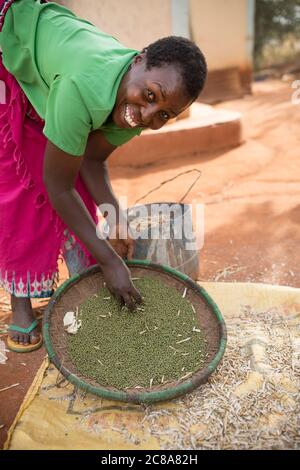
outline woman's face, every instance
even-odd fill
[[[160,67],[154,67],[150,70],[146,70],[146,62],[145,53],[141,53],[135,57],[130,69],[122,79],[117,95],[116,103],[112,113],[112,118],[115,124],[121,128],[133,128],[137,127],[142,128],[159,129],[170,119],[172,119],[185,110],[192,102],[191,98],[187,96],[180,74],[175,67],[171,65]]]

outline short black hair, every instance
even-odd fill
[[[178,67],[181,73],[184,84],[189,95],[192,100],[197,99],[204,86],[207,74],[207,64],[203,53],[195,43],[186,38],[178,36],[169,36],[160,39],[150,44],[148,47],[144,48],[142,52],[146,52],[146,67],[149,71],[153,67],[161,67],[165,65],[174,65]]]

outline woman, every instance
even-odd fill
[[[159,129],[170,119],[181,113],[197,98],[203,87],[206,75],[206,63],[203,55],[196,45],[184,38],[168,37],[155,42],[141,52],[124,47],[114,38],[101,32],[90,23],[79,18],[62,6],[40,0],[0,0],[0,43],[3,58],[0,62],[0,79],[5,85],[5,96],[0,105],[0,284],[11,294],[12,316],[8,346],[11,350],[28,352],[40,346],[42,342],[32,310],[30,298],[51,296],[57,276],[57,261],[62,248],[70,248],[78,254],[76,271],[96,263],[100,264],[108,289],[131,310],[142,297],[132,284],[129,271],[121,257],[106,240],[100,240],[96,234],[96,205],[109,202],[118,209],[118,203],[111,189],[105,161],[115,148],[123,144],[146,128]],[[128,238],[119,252],[131,257],[133,240]]]

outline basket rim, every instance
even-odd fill
[[[50,333],[50,327],[51,313],[54,306],[66,290],[83,278],[95,273],[101,272],[100,265],[95,265],[88,268],[83,272],[68,279],[55,291],[48,304],[45,311],[43,321],[43,333],[44,343],[50,360],[64,377],[74,385],[86,391],[106,399],[136,403],[152,403],[171,399],[192,391],[207,380],[209,376],[217,367],[225,352],[227,341],[227,332],[225,322],[221,313],[217,305],[204,288],[186,275],[169,266],[155,263],[145,260],[125,260],[127,267],[139,267],[153,269],[157,271],[164,272],[184,282],[190,288],[200,295],[210,307],[217,320],[220,330],[220,337],[218,349],[213,358],[207,366],[199,371],[197,371],[187,379],[176,385],[169,385],[166,389],[151,391],[133,391],[114,390],[108,389],[100,385],[94,386],[86,382],[70,371],[63,365],[53,348]]]

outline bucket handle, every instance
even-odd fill
[[[195,185],[199,179],[202,174],[202,173],[199,169],[195,168],[192,169],[178,173],[178,174],[171,178],[163,181],[157,186],[138,199],[134,202],[134,206],[143,199],[145,198],[152,193],[159,189],[165,184],[174,180],[180,176],[196,171],[198,174],[196,178],[190,186],[186,192],[181,198],[178,203],[181,203]]]

